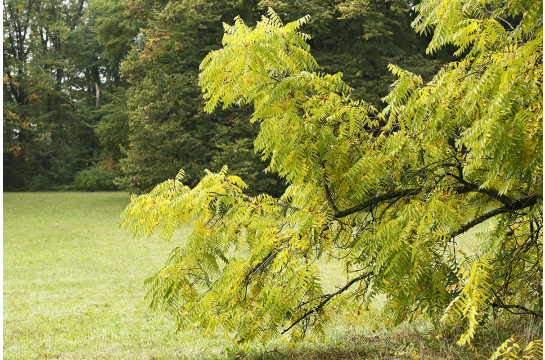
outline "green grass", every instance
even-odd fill
[[[148,309],[143,281],[161,268],[173,247],[187,236],[189,228],[178,232],[169,244],[155,236],[148,239],[134,239],[132,235],[119,229],[120,215],[129,200],[128,194],[111,192],[97,193],[50,193],[3,193],[4,225],[4,279],[4,355],[6,359],[60,358],[65,359],[100,358],[138,359],[196,357],[218,354],[229,344],[223,339],[203,339],[198,331],[175,335],[172,321],[161,314]],[[329,291],[341,278],[333,263],[323,263],[325,286]]]
[[[4,259],[4,297],[3,338],[5,359],[33,359],[48,358],[71,359],[191,359],[211,358],[250,359],[416,359],[484,359],[454,345],[458,338],[453,334],[437,338],[430,324],[424,321],[390,330],[383,328],[379,320],[368,314],[360,317],[350,314],[332,323],[327,342],[323,344],[302,342],[293,347],[273,343],[263,347],[258,344],[236,349],[223,337],[203,339],[197,330],[176,334],[171,319],[148,309],[143,281],[162,267],[171,249],[186,237],[190,228],[179,231],[169,244],[155,236],[148,239],[137,239],[119,229],[120,215],[130,198],[126,193],[4,193]],[[528,340],[539,338],[542,334],[536,324],[523,319],[514,324],[499,322],[490,326],[477,341],[485,354],[491,352],[510,334],[533,334]],[[343,280],[334,263],[321,262],[325,290],[331,290]],[[468,234],[466,242],[474,241]]]
[[[149,311],[144,299],[145,291],[142,281],[161,267],[174,244],[168,244],[157,238],[137,239],[119,229],[120,215],[130,196],[122,193],[4,193],[4,259],[4,314],[3,321],[4,359],[60,358],[65,359],[129,359],[178,358],[185,355],[198,357],[199,353],[218,353],[225,344],[219,340],[203,340],[197,331],[175,335],[172,323],[160,314]],[[172,242],[178,241],[185,235],[182,231]]]

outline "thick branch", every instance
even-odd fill
[[[10,27],[8,25],[8,36],[10,43],[10,45],[12,50],[13,58],[16,60],[21,61],[23,60],[18,57],[19,53],[15,50],[15,46],[13,40],[14,35],[13,35]],[[12,20],[13,18],[13,13],[12,15],[11,5],[7,7],[10,9],[10,16]]]
[[[96,109],[99,109],[100,105],[100,97],[101,89],[98,83],[96,82],[95,81],[96,95],[96,101],[95,105]]]
[[[470,222],[464,225],[458,230],[451,234],[451,239],[467,231],[477,225],[485,221],[490,218],[495,216],[506,212],[510,212],[523,209],[532,206],[536,204],[538,199],[538,194],[534,194],[511,202],[509,206],[507,205],[503,207],[496,209],[484,214]]]
[[[493,198],[498,200],[507,206],[512,206],[513,200],[507,196],[501,194],[496,190],[491,188],[485,189],[487,188],[480,188],[478,184],[471,183],[464,180],[461,169],[460,167],[460,174],[461,175],[457,176],[451,173],[450,175],[454,178],[459,182],[467,187],[470,187],[474,191],[488,195]]]
[[[335,218],[339,219],[360,211],[380,203],[384,201],[398,198],[406,196],[419,194],[423,189],[422,187],[410,189],[400,190],[395,191],[372,198],[362,203],[345,210],[335,212]]]
[[[74,30],[76,27],[80,19],[83,14],[84,6],[84,0],[80,0],[79,7],[75,16],[73,20],[73,24],[71,26],[71,30]]]
[[[500,194],[496,189],[481,189],[478,185],[468,182],[456,175],[450,174],[464,186],[452,188],[454,193],[461,194],[472,192],[477,192],[488,195],[502,202],[505,206],[492,212],[488,213],[482,216],[488,215],[489,216],[469,227],[468,229],[489,218],[504,212],[519,210],[531,206],[535,204],[537,200],[537,194],[531,195],[517,200],[513,200],[507,196]],[[345,210],[340,211],[335,207],[329,190],[326,185],[326,197],[335,214],[335,218],[339,219],[371,207],[385,201],[418,194],[424,190],[422,187],[402,190],[398,190],[372,198],[362,203]],[[467,229],[462,231],[464,233]]]
[[[32,8],[32,0],[29,0],[28,2],[28,6],[26,22],[26,26],[24,27],[24,31],[23,38],[26,39],[27,31],[28,27],[30,23],[30,16]],[[28,54],[28,49],[26,53],[25,52],[25,57],[27,52]],[[30,45],[29,48],[30,50]]]
[[[281,334],[283,334],[290,330],[290,329],[313,313],[318,311],[328,303],[331,299],[345,291],[355,283],[367,278],[371,277],[374,273],[365,273],[358,277],[353,279],[335,293],[324,295],[324,299],[317,306],[312,309],[308,311],[301,317],[290,325],[287,329],[283,330]]]

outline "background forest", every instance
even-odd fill
[[[252,1],[158,0],[4,0],[3,83],[3,137],[4,191],[80,190],[108,190],[116,188],[134,193],[148,191],[160,182],[175,176],[180,168],[184,169],[188,186],[194,186],[203,175],[205,170],[218,171],[227,163],[231,173],[243,177],[253,192],[280,195],[285,187],[284,181],[263,171],[267,165],[253,152],[253,142],[260,125],[248,123],[252,111],[249,106],[206,114],[203,109],[204,101],[197,83],[198,66],[208,52],[221,47],[222,22],[232,23],[235,16],[240,15],[249,25],[259,20],[270,5],[289,22],[308,14],[312,16],[304,31],[313,35],[309,43],[323,73],[343,72],[345,82],[355,89],[353,96],[381,108],[381,100],[396,77],[386,68],[389,62],[423,76],[426,81],[450,58],[448,49],[429,57],[424,52],[432,36],[418,36],[409,26],[415,15],[412,1],[384,0],[365,2],[356,0],[340,1],[311,0],[294,2],[275,0]]]

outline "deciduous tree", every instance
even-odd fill
[[[247,121],[250,116],[250,107],[220,112],[213,115],[206,114],[203,109],[203,100],[198,84],[198,67],[201,60],[210,50],[218,48],[221,36],[220,17],[232,17],[240,11],[256,17],[256,1],[230,3],[193,0],[157,2],[139,0],[126,3],[136,18],[146,19],[148,27],[142,32],[140,46],[134,47],[123,65],[124,78],[131,84],[128,91],[129,145],[126,149],[126,158],[121,161],[123,187],[131,192],[149,191],[158,183],[172,177],[183,167],[187,175],[184,181],[195,186],[207,168],[218,171],[224,163],[232,164],[232,170],[248,179],[254,186],[254,192],[268,191],[280,195],[285,187],[282,181],[276,177],[262,172],[266,166],[253,151],[253,141],[258,129],[257,124],[251,125]]]
[[[403,2],[377,1],[364,4],[355,0],[346,2],[313,0],[304,2],[257,1],[221,2],[192,0],[156,2],[137,0],[126,3],[134,16],[148,21],[142,35],[142,45],[134,48],[124,65],[126,79],[132,84],[129,90],[130,142],[126,159],[122,160],[125,187],[134,192],[149,190],[159,182],[175,175],[181,166],[186,172],[185,182],[193,187],[207,168],[218,172],[222,164],[228,164],[232,172],[245,178],[253,194],[265,191],[279,195],[285,187],[274,176],[263,174],[264,163],[254,153],[253,141],[258,131],[258,124],[249,124],[251,109],[247,107],[217,111],[212,115],[204,113],[197,81],[198,65],[207,52],[220,48],[221,21],[240,15],[248,20],[256,20],[267,5],[278,6],[286,18],[294,20],[309,13],[315,15],[307,26],[316,34],[311,43],[317,51],[316,56],[322,67],[319,71],[336,72],[342,69],[348,84],[357,89],[353,96],[376,101],[387,93],[387,87],[395,78],[387,69],[387,62],[403,59],[404,66],[430,78],[435,64],[432,60],[423,58],[425,43],[410,31],[409,6]]]
[[[4,0],[3,5],[4,37],[3,47],[4,69],[4,92],[3,97],[4,111],[4,190],[45,190],[65,188],[73,183],[76,173],[99,160],[99,140],[93,131],[100,119],[101,91],[112,85],[121,85],[115,80],[119,63],[110,62],[102,55],[103,49],[93,29],[97,12],[90,9],[86,0],[61,1],[53,0]]]
[[[306,41],[310,38],[299,30],[309,17],[284,25],[272,10],[252,29],[238,17],[233,26],[226,25],[222,49],[210,52],[201,65],[199,80],[207,100],[205,111],[251,103],[255,110],[250,121],[261,124],[255,147],[270,163],[268,169],[287,179],[289,187],[280,198],[263,195],[252,197],[244,194],[245,183],[238,176],[229,176],[227,169],[206,175],[193,189],[182,184],[183,172],[175,179],[164,182],[148,194],[134,197],[124,213],[123,227],[140,236],[149,236],[161,225],[161,235],[168,240],[176,229],[189,223],[194,228],[184,244],[174,249],[164,268],[147,281],[151,305],[170,311],[179,329],[201,325],[206,334],[220,328],[232,334],[234,341],[268,340],[283,335],[293,338],[323,336],[327,325],[336,313],[359,308],[382,293],[388,299],[384,310],[392,324],[425,316],[433,320],[465,324],[459,343],[470,344],[478,323],[493,311],[502,315],[527,314],[542,318],[542,153],[543,99],[542,1],[513,2],[461,0],[426,0],[416,7],[419,14],[412,25],[420,32],[434,31],[428,51],[432,52],[451,43],[465,56],[440,70],[429,82],[392,64],[389,68],[398,78],[386,98],[384,111],[351,97],[352,90],[342,81],[342,74],[322,75]],[[322,258],[339,259],[339,271],[347,276],[331,293],[323,292],[321,271],[315,262]],[[472,255],[459,250],[460,235],[478,226],[479,247]]]

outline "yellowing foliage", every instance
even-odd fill
[[[133,198],[123,215],[123,227],[140,236],[150,236],[157,226],[162,226],[161,235],[168,240],[175,229],[189,223],[194,229],[184,245],[174,249],[165,267],[148,281],[151,304],[169,311],[180,329],[201,325],[206,334],[220,328],[233,335],[235,341],[269,340],[284,335],[292,339],[321,336],[332,317],[347,308],[358,308],[379,294],[387,295],[385,311],[392,324],[424,316],[467,325],[459,344],[470,344],[480,320],[494,309],[507,315],[517,312],[541,317],[542,221],[542,2],[522,1],[507,4],[495,1],[426,0],[416,7],[420,14],[413,24],[417,31],[435,31],[428,51],[434,51],[450,42],[466,56],[442,69],[429,83],[392,64],[389,69],[399,78],[384,100],[388,105],[382,113],[364,102],[351,99],[351,90],[342,80],[342,74],[327,75],[316,73],[317,65],[305,41],[310,37],[299,30],[307,18],[284,25],[272,10],[252,29],[237,17],[233,26],[226,25],[222,49],[210,52],[201,65],[200,82],[207,100],[206,111],[249,103],[256,108],[251,120],[262,125],[254,146],[270,163],[269,169],[286,178],[290,186],[279,200],[266,195],[246,196],[242,179],[227,176],[227,168],[216,174],[209,172],[193,190],[182,184],[183,175],[159,185],[150,193]],[[478,234],[481,245],[473,256],[459,257],[457,236],[492,218],[495,226]],[[347,276],[334,292],[324,292],[320,270],[316,263],[321,258],[340,259],[339,271]],[[518,16],[523,19],[514,26],[506,20]]]

